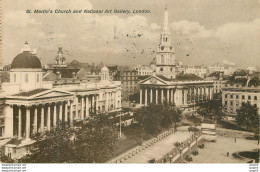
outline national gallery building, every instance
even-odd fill
[[[110,81],[108,68],[105,65],[101,70],[100,82],[88,82],[77,84],[68,84],[53,86],[53,82],[47,81],[43,81],[42,65],[35,53],[31,52],[28,43],[26,42],[22,52],[15,57],[11,63],[10,78],[10,82],[2,84],[1,98],[5,104],[1,115],[4,119],[4,123],[1,127],[1,140],[6,140],[5,148],[5,154],[11,154],[22,155],[25,149],[34,142],[31,137],[34,133],[47,131],[56,126],[58,121],[73,123],[73,121],[88,119],[92,114],[112,112],[121,110],[121,81]]]

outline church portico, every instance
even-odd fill
[[[144,80],[140,82],[140,104],[146,106],[149,104],[161,104],[166,102],[169,103],[173,103],[177,106],[182,107],[187,107],[192,106],[196,104],[202,103],[212,99],[212,95],[213,87],[213,83],[210,81],[199,80],[195,81],[170,81],[164,80],[159,76],[153,75]]]

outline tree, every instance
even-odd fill
[[[218,122],[222,119],[223,115],[222,108],[222,104],[221,100],[211,100],[203,104],[199,107],[198,112],[200,114],[205,118],[213,119],[213,120]]]
[[[181,115],[182,111],[173,104],[166,103],[157,105],[153,104],[151,104],[145,107],[143,107],[137,112],[136,119],[137,121],[142,127],[145,132],[153,135],[157,135],[162,129],[169,129],[174,123],[176,127],[177,122],[180,122],[181,118]]]
[[[56,128],[44,133],[43,135],[37,134],[33,136],[36,141],[35,146],[34,144],[34,149],[31,150],[31,153],[20,159],[19,162],[26,163],[56,163],[69,162],[73,162],[73,142],[72,138],[73,134],[73,129],[71,128],[67,125],[58,125]]]
[[[252,130],[259,125],[259,116],[257,107],[251,105],[249,102],[245,103],[243,102],[241,106],[237,111],[237,115],[236,118],[238,125],[242,126],[240,127],[246,126],[247,131]]]
[[[109,120],[107,115],[103,114],[93,116],[88,122],[79,122],[73,127],[68,126],[64,123],[59,123],[56,128],[41,135],[39,134],[35,135],[34,138],[36,141],[34,148],[31,153],[20,159],[19,162],[26,163],[67,163],[89,163],[96,162],[100,163],[103,162],[112,156],[116,148],[117,136],[118,133],[112,126],[111,120]]]
[[[78,163],[90,163],[94,162],[99,163],[103,162],[112,156],[116,149],[116,145],[118,132],[114,129],[109,121],[108,116],[104,114],[100,114],[96,116],[95,115],[94,119],[90,120],[89,123],[85,124],[78,130],[76,132],[75,142],[74,143],[76,148],[75,153],[76,158]]]
[[[161,130],[161,111],[162,109],[160,105],[152,105],[154,104],[145,107],[142,107],[137,113],[136,119],[138,122],[142,127],[145,132],[153,135],[157,135]]]

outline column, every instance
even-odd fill
[[[116,89],[115,96],[115,104],[116,110],[118,107],[118,99],[117,101],[118,95],[118,91]]]
[[[53,126],[55,127],[57,123],[57,107],[55,102],[54,106],[53,119]]]
[[[108,113],[108,93],[106,91],[105,95],[106,93],[106,101],[105,105],[105,109]]]
[[[156,89],[156,104],[158,104],[158,89]]]
[[[70,101],[70,123],[72,126],[73,122],[73,103],[74,102]]]
[[[198,100],[200,103],[200,90],[201,88],[199,86],[198,91]]]
[[[181,88],[180,93],[180,105],[183,105],[183,90]]]
[[[147,88],[145,88],[145,106],[147,106]]]
[[[90,117],[89,116],[89,99],[87,95],[86,98],[86,103],[85,101],[86,105],[86,118]]]
[[[94,99],[94,95],[92,95],[91,105],[91,109],[93,113],[94,111],[94,104],[95,100]],[[111,100],[111,99],[110,98],[110,100]]]
[[[163,93],[163,89],[161,89],[161,104],[163,104],[164,97],[163,99],[164,96]]]
[[[142,88],[140,88],[140,104],[142,104]]]
[[[177,103],[179,103],[178,100],[178,90],[176,88],[174,95],[174,102],[176,106],[180,105]]]
[[[204,101],[204,93],[205,95],[204,87],[202,87],[201,93],[202,97],[202,101]]]
[[[174,91],[175,90],[171,89],[171,103],[174,103]]]
[[[196,86],[194,89],[194,103],[196,103],[196,99],[197,93]]]
[[[78,97],[75,98],[76,110],[76,118],[78,118]]]
[[[187,91],[189,90],[185,89],[184,92],[184,104],[187,105]]]
[[[96,95],[96,112],[98,115],[98,107],[99,95]],[[114,105],[114,110],[115,108],[115,103]],[[115,97],[115,96],[114,95],[114,97]],[[115,98],[114,99],[115,101]]]
[[[212,100],[212,91],[213,91],[212,87],[209,88],[210,94],[209,92],[210,96],[210,100]]]
[[[41,112],[41,117],[40,124],[41,132],[44,132],[44,105],[42,105]]]
[[[34,134],[35,133],[39,132],[37,130],[37,107],[36,106],[34,112],[34,116],[33,129]]]
[[[68,105],[66,101],[65,103],[65,120],[63,121],[67,122],[68,120],[68,110],[67,112],[68,108]]]
[[[167,89],[167,102],[170,102],[169,97],[169,89]]]
[[[205,89],[206,101],[208,100],[208,88],[206,87]]]
[[[153,92],[151,87],[150,94],[150,103],[154,102],[153,101]]]
[[[61,102],[59,106],[59,121],[62,121],[62,107],[63,103]]]
[[[81,114],[80,119],[83,120],[84,114],[84,97],[81,97]]]
[[[26,107],[26,140],[29,140],[30,138],[30,107]]]
[[[18,106],[18,139],[22,139],[22,121],[21,108],[22,107]]]
[[[47,119],[47,130],[50,131],[50,105],[48,105]]]

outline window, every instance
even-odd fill
[[[254,100],[257,100],[257,96],[254,96]]]
[[[161,63],[164,64],[165,62],[165,58],[162,54],[161,56]]]
[[[28,83],[28,74],[25,74],[25,82]]]
[[[246,96],[242,95],[242,99],[245,99],[245,97]]]
[[[227,98],[227,95],[225,95],[225,98]]]
[[[163,70],[163,68],[160,68],[161,73]]]
[[[225,105],[227,105],[227,101],[225,101]]]
[[[37,74],[37,84],[39,81],[39,74]]]
[[[232,100],[233,96],[233,95],[231,95],[230,97]]]
[[[239,99],[239,95],[236,95],[236,99]]]
[[[16,82],[16,74],[14,74],[14,82]]]
[[[248,100],[251,100],[251,96],[248,96]]]
[[[232,102],[231,100],[230,105],[233,106],[233,101]]]

